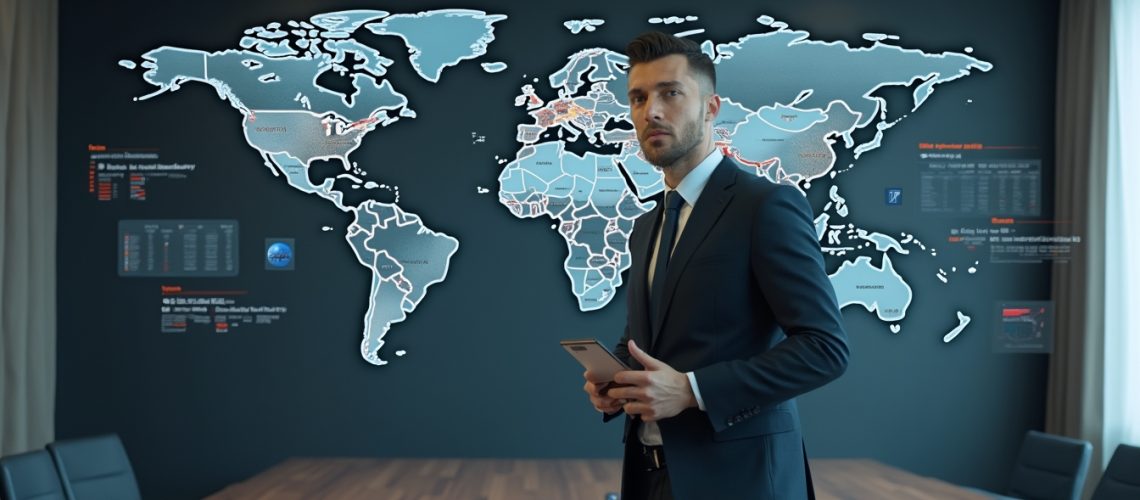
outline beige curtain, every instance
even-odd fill
[[[42,446],[53,439],[56,368],[56,276],[57,144],[58,0],[0,0],[0,391],[0,453],[5,455]]]
[[[1053,265],[1052,293],[1056,306],[1055,348],[1050,360],[1046,416],[1046,432],[1089,440],[1095,447],[1085,495],[1099,479],[1103,465],[1101,456],[1104,440],[1104,326],[1106,159],[1108,129],[1109,39],[1111,0],[1061,0],[1058,49],[1056,110],[1056,162],[1055,219],[1072,223],[1057,226],[1057,231],[1077,234],[1083,237],[1070,263]]]

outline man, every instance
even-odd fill
[[[629,277],[627,326],[615,353],[634,369],[616,374],[612,387],[586,373],[585,390],[606,421],[623,411],[627,414],[622,485],[623,499],[808,499],[811,489],[795,398],[836,378],[846,370],[848,350],[834,291],[825,272],[809,205],[794,187],[774,185],[723,157],[713,141],[712,126],[722,103],[715,92],[715,67],[693,42],[656,32],[641,35],[629,44],[628,96],[631,116],[644,157],[664,173],[665,193],[655,197],[657,207],[637,220],[629,242],[632,260]]]

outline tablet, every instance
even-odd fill
[[[589,371],[603,379],[612,381],[615,374],[621,371],[626,371],[631,369],[603,345],[595,339],[578,339],[576,340],[564,340],[560,342],[564,349]]]

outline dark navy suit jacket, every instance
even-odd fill
[[[839,377],[847,367],[848,349],[834,290],[826,273],[808,202],[794,187],[772,184],[726,158],[715,168],[674,249],[664,280],[664,303],[659,331],[651,331],[647,275],[663,204],[657,195],[657,208],[637,219],[630,240],[632,264],[629,274],[627,327],[615,353],[637,370],[642,367],[629,355],[625,340],[634,339],[645,351],[681,372],[693,371],[707,412],[693,408],[659,422],[670,481],[676,499],[767,499],[792,500],[806,497],[810,487],[795,397]],[[627,417],[625,442],[638,443],[636,428]]]

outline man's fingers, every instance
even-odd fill
[[[632,386],[630,387],[617,387],[607,392],[606,396],[616,399],[635,400],[645,400],[648,392],[642,388]]]
[[[644,386],[649,384],[650,377],[648,372],[642,371],[627,370],[619,372],[614,376],[614,382],[625,385]]]
[[[611,382],[596,383],[587,381],[583,387],[584,391],[593,396],[606,396],[609,389],[613,388],[613,383]]]
[[[592,399],[595,409],[604,413],[612,413],[622,408],[625,402],[626,401],[612,399],[610,398],[602,397]]]
[[[651,405],[641,402],[633,401],[623,405],[623,408],[626,413],[630,415],[636,415],[646,422],[651,422],[656,420],[656,414]]]
[[[586,380],[595,384],[600,384],[607,381],[605,380],[599,379],[596,375],[589,371],[585,371],[583,375]]]
[[[628,349],[632,357],[633,357],[643,366],[648,370],[656,370],[668,367],[666,364],[649,355],[639,348],[634,340],[630,339],[628,342]]]
[[[599,409],[604,412],[609,413],[619,410],[624,406],[622,401],[613,400],[608,404],[604,404],[598,405]]]
[[[608,392],[607,390],[606,396],[616,399],[635,399],[631,393],[634,388],[621,387],[611,388]]]

